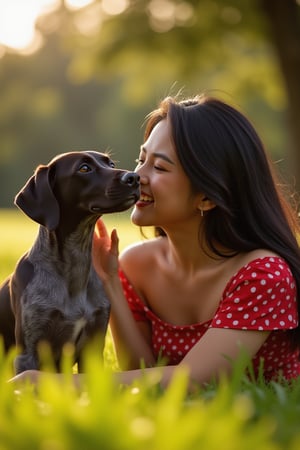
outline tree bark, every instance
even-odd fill
[[[300,194],[300,6],[296,0],[260,0],[265,16],[269,23],[271,39],[278,58],[286,89],[288,101],[288,124],[290,128],[291,141],[288,150],[288,163],[289,171],[294,179],[296,193]]]

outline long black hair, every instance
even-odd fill
[[[263,248],[273,251],[286,260],[293,274],[297,285],[298,313],[300,318],[300,253],[297,237],[299,231],[296,211],[294,211],[280,188],[262,142],[250,121],[237,109],[218,99],[204,96],[198,96],[191,99],[179,101],[169,96],[161,102],[158,109],[154,110],[148,117],[145,132],[146,140],[153,128],[160,120],[167,118],[171,126],[175,149],[180,162],[191,183],[193,190],[204,194],[217,206],[205,213],[203,223],[205,244],[218,256],[230,256],[234,254]],[[293,336],[293,342],[300,347],[300,326],[290,332]],[[222,254],[218,248],[230,249],[230,253]],[[163,235],[163,231],[157,228],[155,233]]]

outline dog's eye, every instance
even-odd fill
[[[114,162],[110,160],[109,163],[108,163],[111,168],[115,168],[116,166]]]
[[[82,164],[79,168],[79,172],[84,173],[90,172],[91,170],[91,168],[86,164]]]

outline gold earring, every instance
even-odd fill
[[[201,207],[200,210],[200,214],[202,218],[204,215],[203,209]]]

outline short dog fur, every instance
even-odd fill
[[[29,369],[39,369],[40,365],[38,348],[40,342],[45,341],[49,343],[56,368],[59,372],[63,348],[66,343],[72,343],[74,347],[74,360],[81,371],[82,352],[88,341],[99,337],[99,355],[103,352],[104,338],[108,324],[110,305],[99,279],[92,265],[91,253],[93,232],[96,221],[103,214],[126,210],[136,202],[139,196],[139,178],[137,174],[116,168],[107,154],[92,151],[72,152],[59,155],[48,164],[39,166],[15,199],[15,204],[32,219],[40,224],[37,237],[32,247],[18,262],[14,272],[0,287],[0,333],[3,337],[6,352],[12,345],[17,345],[21,353],[15,358],[15,369],[16,373]]]

